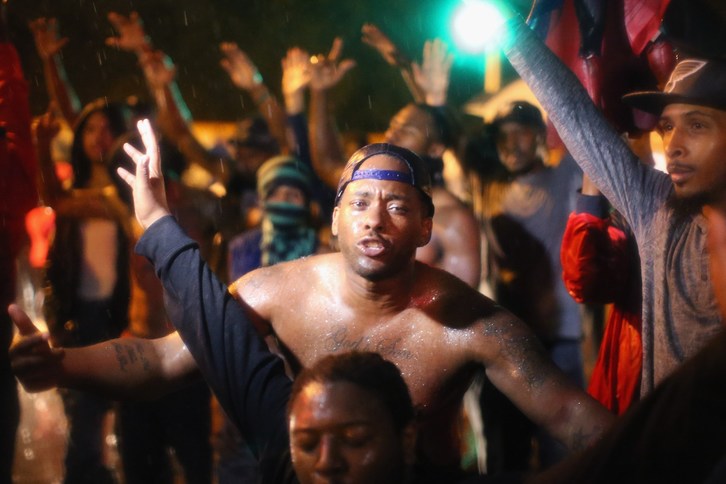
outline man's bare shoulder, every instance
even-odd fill
[[[505,311],[490,299],[474,289],[457,277],[443,270],[419,262],[416,267],[417,275],[417,295],[415,300],[423,303],[427,312],[439,315],[439,321],[445,326],[462,329],[467,328],[481,319],[500,312]]]
[[[317,280],[321,279],[324,274],[329,274],[334,271],[334,267],[339,264],[340,254],[336,253],[327,254],[313,255],[292,261],[280,263],[273,266],[259,268],[244,275],[230,286],[230,291],[239,295],[243,298],[251,297],[261,293],[279,296],[288,291],[299,292],[302,283],[307,288],[315,285]]]
[[[468,224],[477,224],[472,210],[463,202],[450,192],[444,189],[436,191],[434,195],[434,202],[436,209],[437,223],[447,225],[458,225],[463,223]]]

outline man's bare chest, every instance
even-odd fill
[[[436,407],[452,395],[447,396],[451,390],[458,389],[453,393],[459,393],[461,373],[460,353],[447,335],[447,329],[421,312],[414,310],[408,311],[389,319],[370,321],[343,313],[307,314],[298,313],[298,318],[294,324],[276,325],[277,335],[280,341],[301,366],[310,366],[325,355],[356,351],[368,351],[377,353],[397,365],[408,385],[415,405],[422,409]]]

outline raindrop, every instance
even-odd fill
[[[370,95],[366,96],[368,97],[368,101],[369,109],[373,110],[372,109],[372,100]]]
[[[184,25],[187,26],[188,26],[188,21],[187,14],[186,10],[183,11],[184,19]]]

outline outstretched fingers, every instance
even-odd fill
[[[19,332],[21,336],[29,336],[40,332],[36,326],[32,322],[28,315],[16,304],[12,304],[8,306],[8,313]]]

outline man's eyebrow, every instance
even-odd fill
[[[385,198],[386,201],[397,200],[404,200],[404,201],[410,198],[407,194],[399,193],[388,193]]]
[[[309,426],[298,426],[291,430],[293,434],[300,433],[309,433],[314,432],[322,428],[330,428],[343,429],[351,427],[372,427],[374,424],[371,419],[358,419],[327,425],[322,426],[317,425]]]
[[[709,112],[704,111],[697,109],[695,109],[684,113],[684,117],[698,116],[702,116],[710,118],[715,118],[714,114]]]
[[[662,114],[659,118],[658,122],[671,121],[675,117],[685,118],[695,116],[702,116],[714,119],[715,115],[712,113],[698,109],[693,109],[683,113],[677,114],[676,116],[672,115],[664,115]]]
[[[356,197],[366,198],[371,196],[371,194],[369,190],[359,189],[361,190],[354,190],[351,194]]]

